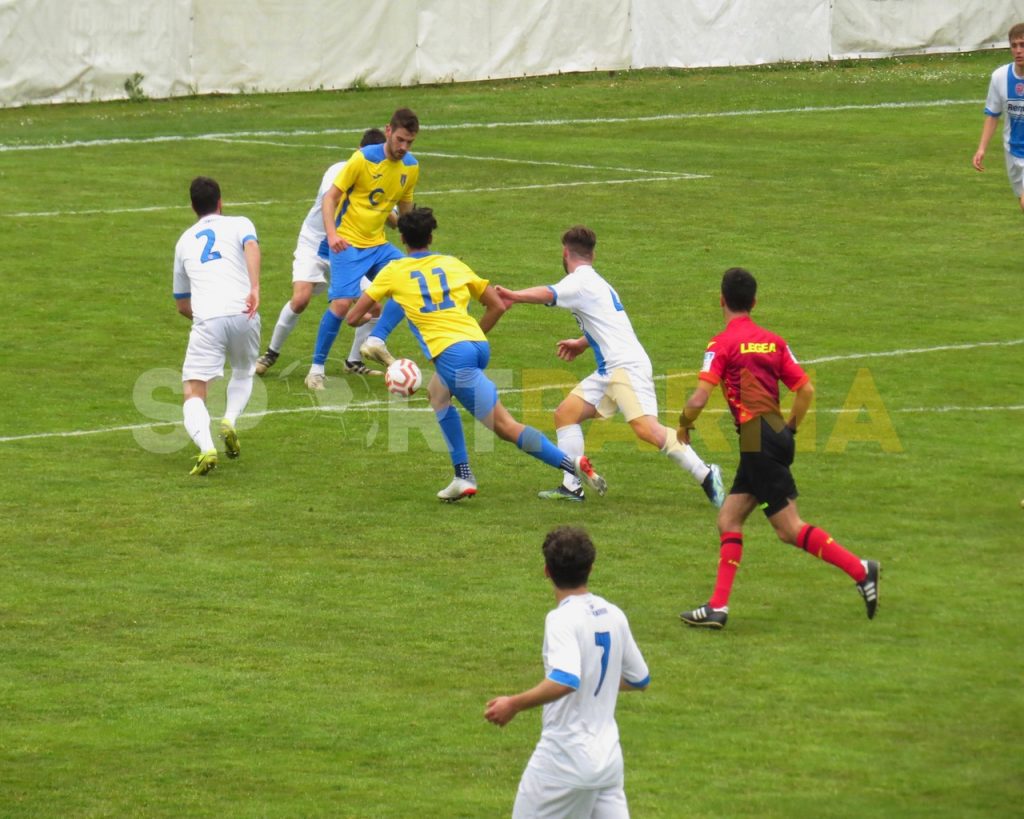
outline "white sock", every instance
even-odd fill
[[[366,340],[379,320],[379,318],[371,318],[368,322],[356,328],[351,348],[347,360],[350,361],[361,361],[362,357],[359,349]]]
[[[325,364],[319,364],[313,363],[310,368],[309,375],[325,375]]]
[[[577,424],[572,424],[555,429],[558,447],[573,461],[584,454],[584,438],[581,425]],[[577,492],[582,486],[580,480],[574,475],[563,471],[563,486],[570,491]]]
[[[244,377],[233,374],[226,387],[226,405],[224,418],[233,425],[244,410],[252,393],[253,385],[253,376],[249,375]]]
[[[278,319],[273,331],[269,345],[269,349],[279,353],[287,339],[297,324],[301,314],[293,311],[290,305],[290,302],[286,302],[281,311]]]
[[[702,483],[710,472],[710,468],[696,453],[689,445],[680,444],[676,436],[676,430],[664,426],[667,441],[660,451],[682,468],[690,473],[698,483]]]
[[[215,448],[210,427],[210,417],[204,401],[198,397],[192,397],[184,402],[183,407],[184,428],[201,452],[206,452]]]

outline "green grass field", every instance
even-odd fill
[[[585,525],[600,552],[591,587],[624,608],[653,673],[650,691],[619,700],[628,795],[635,817],[1011,817],[1024,806],[1022,600],[1024,348],[1019,251],[1022,224],[995,140],[983,175],[971,170],[989,72],[1006,57],[995,52],[824,66],[602,74],[435,87],[0,110],[0,267],[5,313],[0,356],[0,816],[498,817],[509,813],[519,777],[540,731],[540,713],[526,712],[501,731],[482,719],[487,699],[531,686],[540,678],[543,617],[552,604],[538,546],[553,525]],[[423,165],[417,201],[437,210],[436,248],[459,256],[492,281],[517,287],[558,280],[561,231],[583,221],[599,233],[597,267],[616,287],[654,363],[666,423],[674,424],[710,337],[721,327],[716,288],[726,266],[746,265],[761,281],[756,319],[783,334],[814,377],[818,393],[795,466],[802,516],[883,565],[880,614],[869,623],[854,587],[840,572],[778,542],[764,522],[753,518],[725,632],[687,631],[676,613],[708,599],[719,552],[714,513],[695,484],[616,421],[589,428],[587,448],[612,488],[581,507],[542,503],[534,494],[557,483],[556,473],[477,429],[467,431],[481,494],[473,501],[445,507],[433,496],[451,477],[424,395],[390,403],[381,382],[339,375],[350,331],[335,344],[326,396],[312,397],[301,384],[324,302],[314,303],[254,396],[242,429],[243,455],[202,480],[188,477],[193,448],[180,427],[180,369],[188,328],[170,298],[173,243],[191,221],[186,185],[200,172],[221,181],[227,212],[252,217],[263,245],[263,340],[288,296],[294,239],[323,171],[399,105],[413,106],[424,124],[414,149]],[[566,311],[515,307],[492,333],[492,372],[512,410],[553,436],[551,410],[592,361],[559,362],[554,343],[576,329]],[[738,454],[720,395],[695,436],[697,450],[732,475]],[[390,346],[425,363],[403,328]]]

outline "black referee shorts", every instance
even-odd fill
[[[741,448],[739,466],[729,494],[751,494],[758,500],[765,515],[769,517],[780,511],[792,500],[798,498],[798,491],[790,469],[795,455],[795,435],[779,416],[760,416],[740,426]]]

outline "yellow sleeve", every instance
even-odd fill
[[[465,285],[474,299],[479,300],[485,290],[489,284],[489,280],[482,278],[471,268],[460,260],[456,260],[465,278]]]

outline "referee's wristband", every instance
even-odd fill
[[[679,422],[679,426],[688,429],[694,429],[697,418],[689,418],[687,414],[687,410],[684,409],[680,416]]]

